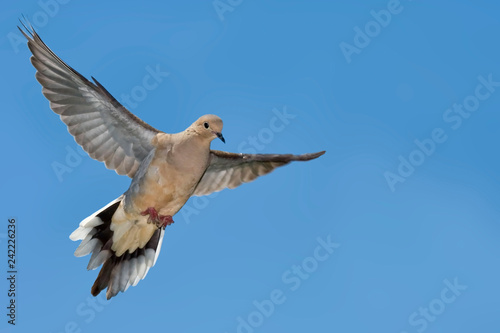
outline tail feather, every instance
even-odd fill
[[[118,198],[114,200],[104,207],[98,211],[86,218],[80,223],[78,228],[70,235],[70,239],[74,241],[82,240],[97,226],[102,225],[104,220],[110,221],[112,216],[116,210],[118,206],[123,199],[123,195]]]
[[[91,253],[97,248],[102,247],[102,243],[100,243],[98,239],[94,238],[91,238],[94,236],[90,233],[81,243],[79,247],[76,250],[74,254],[76,257],[80,257],[85,256]]]
[[[110,258],[112,254],[111,250],[104,250],[104,247],[103,247],[99,249],[98,245],[96,245],[96,247],[93,252],[88,264],[87,269],[88,270],[93,270],[97,268],[103,264],[106,260]]]
[[[110,277],[114,267],[115,267],[115,259],[118,257],[114,257],[107,260],[104,264],[99,273],[97,278],[94,283],[91,289],[91,293],[93,296],[97,296],[101,291],[107,287]]]
[[[83,256],[92,253],[87,269],[92,270],[97,268],[103,265],[91,289],[91,295],[96,296],[103,290],[107,288],[106,297],[109,299],[135,285],[146,276],[150,268],[155,264],[159,254],[164,234],[164,228],[157,229],[151,238],[143,248],[139,248],[131,252],[127,251],[118,257],[112,249],[113,241],[113,232],[110,228],[113,215],[119,206],[124,197],[121,196],[81,222],[78,229],[73,232],[70,237],[73,240],[83,240],[75,252],[75,256]]]

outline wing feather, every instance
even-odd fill
[[[287,164],[293,161],[308,161],[316,158],[324,154],[324,151],[320,152],[299,155],[283,154],[238,154],[212,150],[211,155],[210,163],[206,171],[195,189],[193,195],[201,196],[220,191],[226,188],[232,189],[244,183],[252,181],[261,176],[269,173],[276,168]]]
[[[106,167],[113,169],[119,174],[133,177],[140,163],[153,148],[151,140],[159,131],[144,122],[132,114],[115,99],[98,81],[93,78],[94,83],[88,80],[64,62],[45,44],[31,26],[27,27],[23,24],[25,30],[19,28],[28,41],[28,46],[32,53],[31,61],[37,72],[35,76],[42,86],[42,92],[49,101],[51,109],[56,113],[67,126],[70,133],[74,136],[77,143],[93,158],[105,163]]]

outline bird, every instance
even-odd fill
[[[325,151],[298,155],[288,154],[250,154],[226,152],[211,149],[211,141],[217,138],[226,143],[222,134],[223,122],[220,117],[210,114],[201,116],[182,132],[171,134],[159,130],[144,122],[124,107],[93,77],[91,82],[63,61],[45,44],[32,26],[21,21],[22,28],[17,26],[26,39],[28,47],[32,54],[30,60],[36,71],[35,77],[42,87],[42,93],[48,99],[51,109],[58,115],[78,144],[94,159],[105,163],[106,167],[131,178],[130,186],[123,194],[80,222],[78,228],[69,236],[72,241],[81,241],[74,254],[78,257],[91,255],[87,269],[92,270],[102,267],[91,289],[91,295],[96,296],[106,288],[106,299],[114,297],[145,278],[150,268],[154,266],[160,252],[166,227],[173,223],[173,217],[183,206],[191,196],[204,196],[227,188],[232,189],[253,180],[293,161],[309,161],[323,155]]]

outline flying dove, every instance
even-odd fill
[[[76,257],[92,254],[87,269],[91,270],[102,267],[91,289],[92,295],[96,296],[107,287],[106,295],[108,299],[136,284],[145,277],[150,268],[154,266],[159,255],[166,226],[174,222],[172,218],[191,196],[202,196],[228,188],[232,189],[293,161],[308,161],[321,156],[325,151],[301,155],[281,154],[241,154],[219,151],[210,149],[211,142],[215,137],[225,142],[222,132],[223,122],[217,115],[204,115],[182,132],[169,134],[156,129],[142,121],[123,106],[94,78],[92,83],[59,58],[41,39],[32,27],[28,28],[23,24],[25,31],[19,28],[28,41],[28,46],[32,53],[31,62],[36,69],[36,78],[42,86],[42,92],[49,101],[51,109],[59,116],[75,139],[92,158],[105,163],[106,167],[132,179],[130,186],[125,193],[82,221],[69,238],[74,241],[82,240],[75,252]]]

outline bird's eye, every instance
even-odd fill
[[[209,127],[209,126],[208,122],[204,122],[204,126],[207,130]]]

